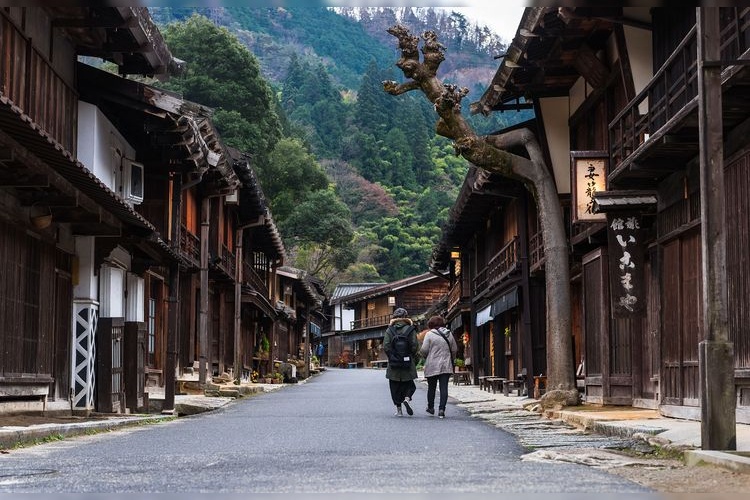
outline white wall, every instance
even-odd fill
[[[98,282],[94,272],[94,251],[95,241],[94,237],[75,237],[75,256],[76,262],[73,279],[74,287],[74,299],[96,299],[98,296]]]
[[[135,159],[135,151],[113,125],[95,105],[79,100],[78,147],[78,160],[112,190],[117,192],[117,181],[120,170],[121,158]]]
[[[332,320],[332,331],[347,331],[351,330],[351,322],[354,321],[355,314],[353,309],[345,308],[343,304],[337,304],[333,307],[334,312]]]
[[[551,158],[558,193],[563,194],[571,193],[570,173],[570,146],[568,121],[570,114],[568,97],[556,97],[554,98],[544,98],[539,100],[540,107]]]
[[[631,69],[634,81],[636,95],[643,90],[653,77],[652,36],[651,31],[628,26],[624,26],[624,30]],[[640,113],[646,113],[648,110],[648,99],[646,99],[639,108]]]

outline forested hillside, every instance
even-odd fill
[[[306,269],[326,282],[393,280],[427,271],[428,258],[466,171],[466,161],[455,156],[451,144],[434,133],[435,116],[430,103],[419,96],[390,96],[382,90],[382,81],[397,79],[395,41],[384,30],[400,21],[419,33],[434,25],[447,49],[444,80],[474,89],[463,104],[477,100],[499,63],[493,58],[502,48],[498,39],[490,33],[469,25],[462,16],[425,9],[339,9],[339,13],[324,8],[245,8],[187,9],[152,8],[152,16],[160,24],[173,54],[188,63],[187,73],[166,83],[169,88],[215,109],[214,120],[226,143],[251,153],[260,179],[294,265]],[[484,134],[529,117],[497,114],[491,118],[472,117],[476,129]]]

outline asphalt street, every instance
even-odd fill
[[[641,486],[600,470],[576,464],[521,461],[520,456],[531,451],[518,443],[519,429],[515,435],[472,416],[463,408],[449,403],[446,420],[425,413],[426,389],[420,383],[414,398],[415,416],[394,417],[384,370],[350,370],[330,369],[304,383],[237,401],[216,411],[156,424],[81,437],[13,450],[0,456],[0,492],[81,493],[183,492],[188,493],[506,493],[646,493]]]

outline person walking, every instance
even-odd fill
[[[428,383],[426,412],[434,416],[434,406],[436,391],[438,384],[440,394],[438,410],[438,418],[445,418],[445,411],[447,403],[449,378],[453,372],[453,363],[457,350],[457,345],[451,333],[445,326],[445,322],[442,316],[432,316],[428,321],[427,326],[429,330],[425,336],[420,351],[420,355],[425,358],[424,375]]]
[[[403,416],[402,404],[409,416],[413,415],[413,410],[410,405],[411,399],[416,389],[414,381],[417,377],[416,364],[415,358],[419,349],[416,333],[416,329],[406,310],[398,307],[393,313],[392,318],[385,333],[383,346],[388,359],[388,366],[386,372],[386,377],[389,381],[389,385],[392,401],[396,408],[395,416]]]

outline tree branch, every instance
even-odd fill
[[[419,89],[421,85],[416,81],[410,80],[401,84],[394,81],[383,81],[382,83],[385,91],[392,95],[400,95],[412,90]]]

